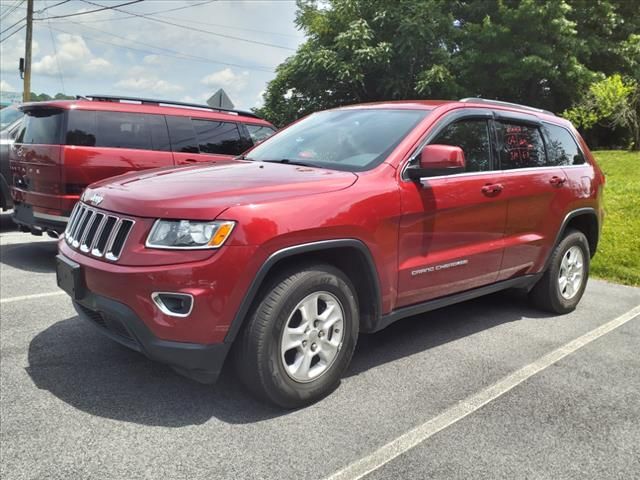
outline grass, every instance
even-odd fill
[[[615,282],[629,285],[640,286],[640,152],[612,151],[594,151],[594,155],[599,165],[605,173],[607,181],[604,194],[604,202],[606,214],[602,234],[596,255],[591,266],[591,272],[594,276]]]

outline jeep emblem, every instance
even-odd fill
[[[98,206],[104,199],[104,198],[101,194],[95,193],[88,201],[89,203],[95,206]]]

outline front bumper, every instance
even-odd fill
[[[220,373],[231,344],[223,343],[209,345],[192,343],[170,341],[157,338],[131,309],[125,305],[116,301],[85,290],[81,299],[72,301],[74,306],[80,317],[87,321],[106,336],[119,343],[143,354],[152,360],[167,364],[183,375],[202,383],[215,383]]]

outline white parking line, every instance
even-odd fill
[[[626,313],[600,326],[529,364],[492,385],[444,411],[444,412],[391,441],[369,455],[351,464],[329,476],[326,480],[354,480],[359,479],[376,470],[400,455],[418,445],[437,433],[471,414],[509,391],[524,381],[588,344],[628,322],[640,314],[640,304]]]
[[[0,299],[0,304],[11,303],[26,300],[34,299],[64,295],[67,293],[61,290],[59,291],[28,295],[12,297],[8,298]]]

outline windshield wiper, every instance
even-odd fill
[[[283,158],[284,159],[264,160],[263,159],[264,162],[275,163],[289,164],[293,165],[311,167],[316,167],[316,165],[309,163]]]

